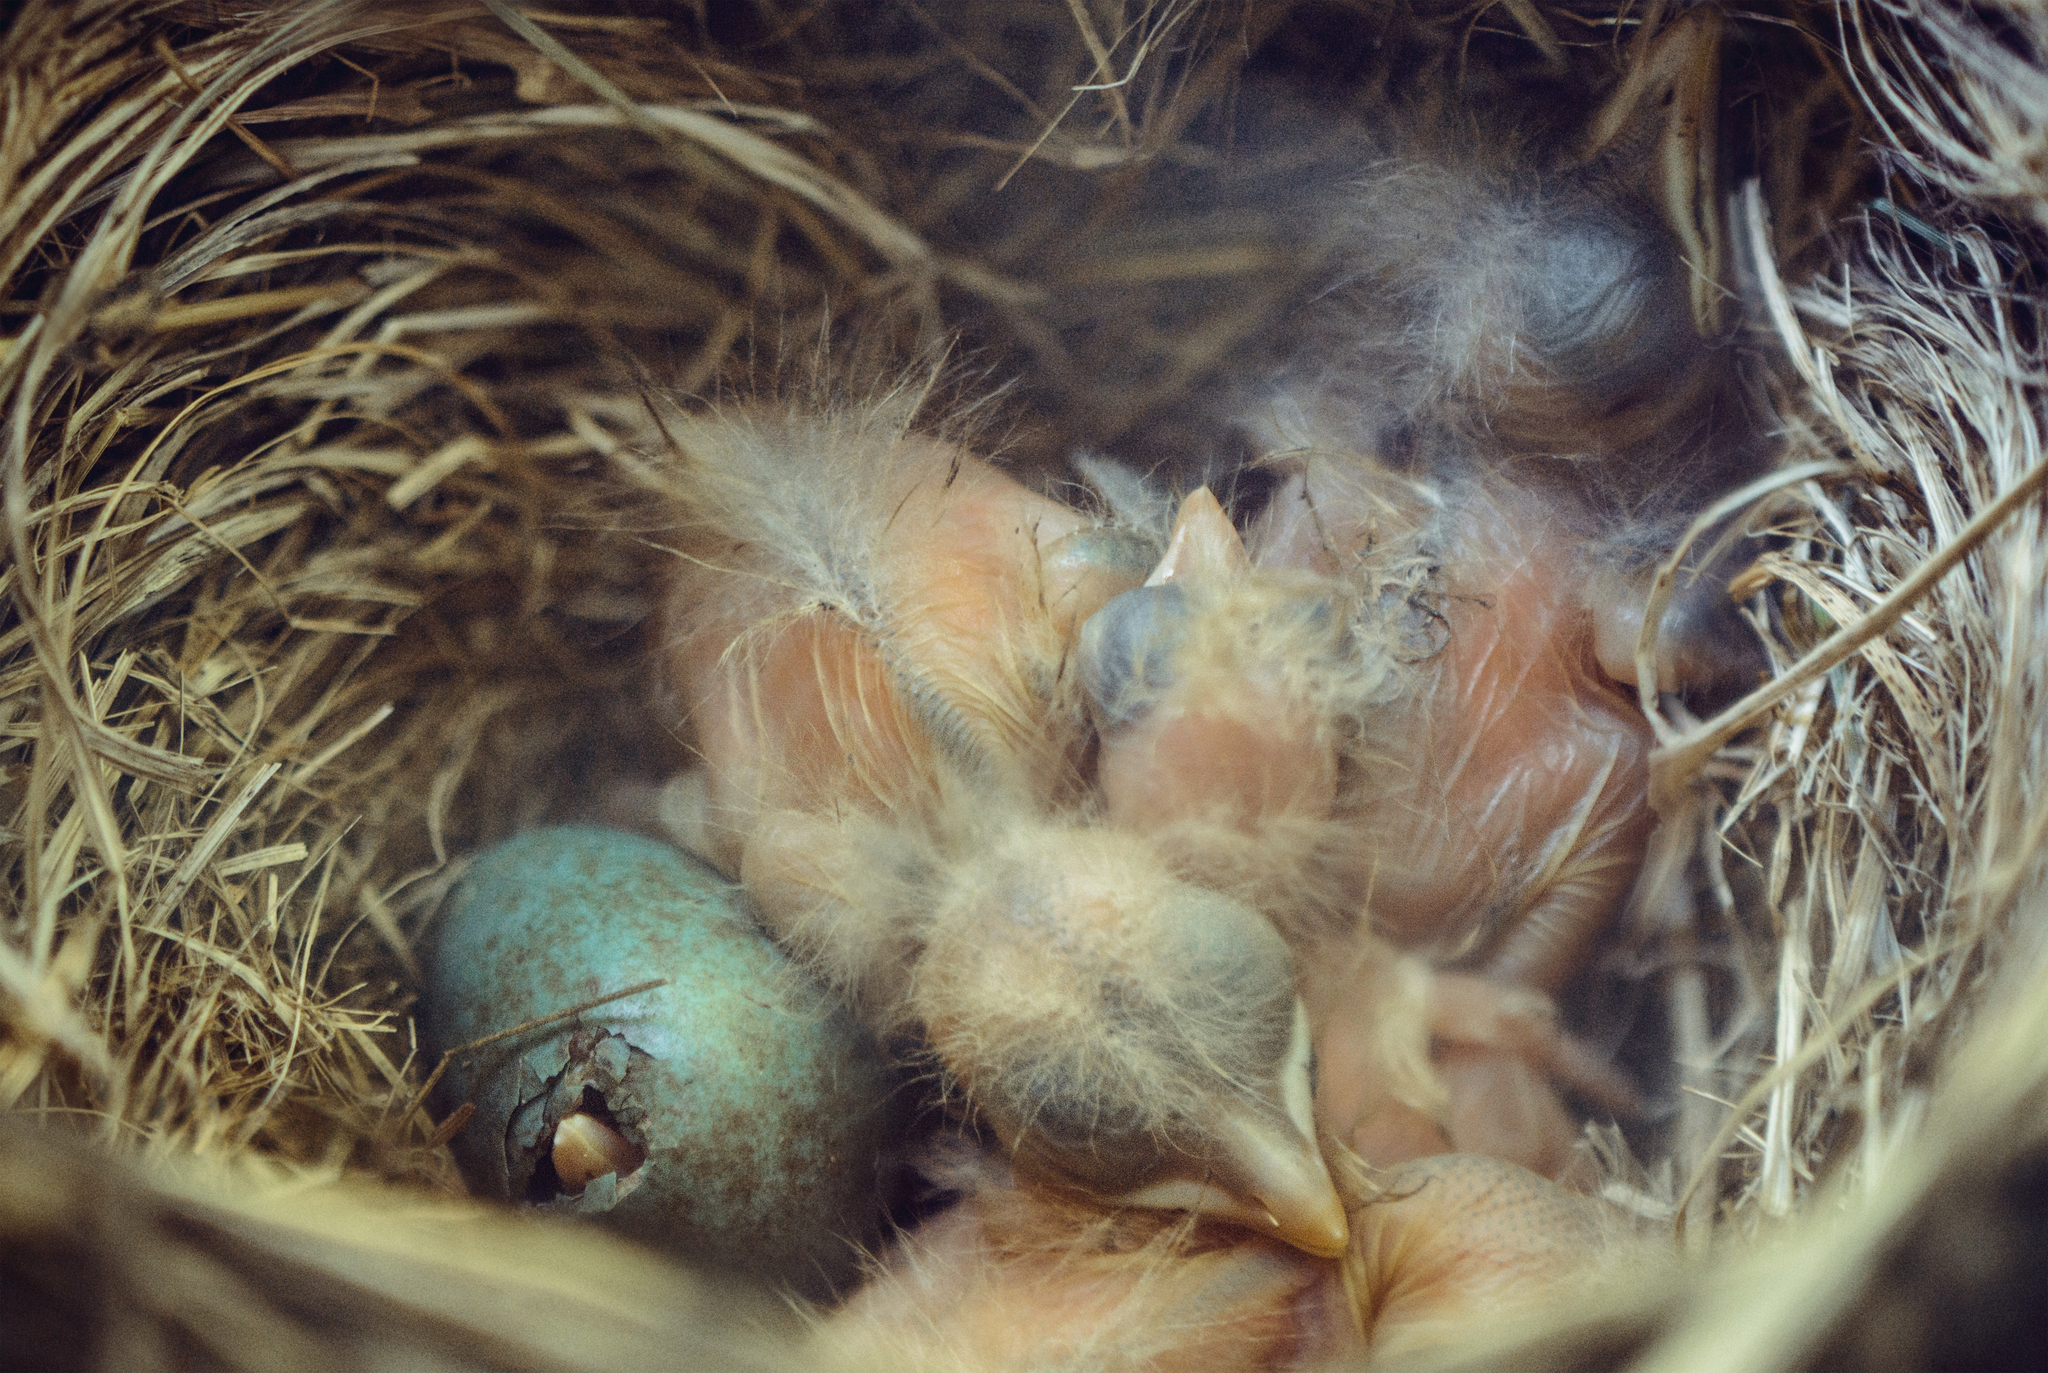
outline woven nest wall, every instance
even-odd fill
[[[830,1360],[771,1315],[595,1238],[527,1253],[519,1224],[462,1202],[412,1022],[422,929],[482,845],[540,821],[593,816],[620,785],[662,779],[686,759],[647,685],[648,618],[664,555],[630,472],[647,396],[746,395],[835,348],[960,359],[1015,469],[1045,474],[1080,447],[1156,463],[1203,451],[1198,397],[1272,341],[1308,271],[1300,231],[1263,189],[1316,169],[1316,138],[1233,161],[1233,102],[1281,72],[1363,119],[1388,102],[1524,99],[1539,112],[1615,88],[1666,14],[1597,4],[913,4],[267,5],[29,0],[0,39],[0,315],[6,553],[0,556],[0,1099],[14,1116],[0,1188],[0,1313],[88,1366],[380,1367],[620,1367]],[[1700,716],[1664,702],[1652,780],[1662,822],[1610,963],[1646,989],[1677,1108],[1620,1190],[1694,1265],[1560,1314],[1552,1330],[1452,1356],[1476,1367],[1902,1367],[1996,1361],[2017,1292],[2039,1295],[2048,1008],[2043,927],[2045,586],[2039,261],[2048,225],[2048,27],[2025,9],[1786,1],[1726,15],[1719,107],[1731,235],[1752,274],[1743,345],[1774,398],[1774,472],[1728,505],[1780,535],[1743,586],[1772,658],[1771,683]]]

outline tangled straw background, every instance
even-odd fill
[[[417,4],[27,0],[0,39],[0,458],[6,543],[0,590],[0,1015],[0,1324],[59,1333],[106,1367],[397,1367],[406,1348],[459,1368],[832,1362],[775,1321],[588,1236],[531,1253],[518,1227],[459,1202],[408,1018],[418,933],[478,845],[540,819],[589,813],[619,781],[662,776],[682,756],[642,687],[640,627],[657,558],[623,470],[648,384],[686,396],[744,384],[781,339],[857,333],[907,352],[948,341],[1010,389],[1011,462],[1038,471],[1081,444],[1149,460],[1187,443],[1185,397],[1268,337],[1310,264],[1257,187],[1316,165],[1312,146],[1228,174],[1227,112],[1250,72],[1292,71],[1351,108],[1612,83],[1662,5],[979,0],[956,4]],[[1783,429],[1780,474],[1743,497],[1751,522],[1783,536],[1746,582],[1778,679],[1711,720],[1660,716],[1660,837],[1610,966],[1654,1000],[1679,1109],[1613,1191],[1695,1253],[1696,1268],[1452,1356],[1474,1367],[1873,1368],[1997,1359],[2015,1292],[2037,1294],[2048,1191],[2048,911],[2044,911],[2048,545],[2042,526],[2043,346],[2036,266],[2048,227],[2048,21],[2036,9],[1930,0],[1785,0],[1730,14],[1722,121],[1734,162],[1729,213],[1756,299],[1745,342],[1772,376]]]

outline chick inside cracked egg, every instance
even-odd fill
[[[891,1205],[909,1112],[899,1079],[875,1042],[758,930],[737,891],[702,864],[653,839],[592,826],[529,831],[479,856],[440,921],[422,1025],[437,1052],[503,1036],[458,1055],[443,1085],[451,1110],[469,1102],[476,1111],[452,1142],[472,1188],[486,1196],[592,1219],[693,1261],[819,1297],[847,1284]],[[664,983],[561,1020],[546,1017],[657,978]]]

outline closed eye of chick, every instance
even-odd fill
[[[886,1034],[917,1039],[1035,1183],[1105,1204],[1190,1210],[1231,1220],[1315,1253],[1342,1249],[1346,1222],[1313,1139],[1307,1030],[1286,945],[1255,909],[1177,878],[1143,837],[1088,824],[1075,809],[1089,732],[1066,666],[1074,627],[1110,596],[1141,580],[1153,551],[1083,513],[1034,495],[965,449],[912,432],[908,411],[883,404],[840,414],[773,408],[675,418],[667,427],[684,469],[674,484],[681,552],[669,590],[663,670],[702,760],[700,804],[688,827],[702,850],[741,880],[764,923]]]

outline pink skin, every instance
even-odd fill
[[[1594,626],[1578,595],[1569,540],[1536,498],[1502,489],[1471,494],[1422,551],[1437,563],[1443,650],[1422,664],[1421,692],[1375,713],[1356,779],[1338,796],[1336,732],[1278,673],[1242,663],[1176,662],[1180,675],[1146,717],[1104,740],[1097,774],[1111,821],[1150,833],[1192,816],[1255,834],[1277,822],[1341,820],[1349,885],[1371,917],[1352,949],[1297,948],[1301,985],[1317,1032],[1319,1121],[1370,1162],[1381,1165],[1452,1150],[1488,1153],[1554,1177],[1566,1167],[1579,1129],[1552,1084],[1564,1084],[1619,1114],[1634,1104],[1626,1081],[1559,1030],[1550,998],[1584,965],[1631,886],[1654,818],[1647,805],[1648,730],[1629,696],[1593,661]],[[1155,581],[1235,580],[1345,575],[1368,550],[1396,546],[1431,528],[1430,493],[1391,473],[1319,470],[1290,478],[1251,535],[1249,559],[1207,492],[1190,497]],[[1419,975],[1416,960],[1456,955],[1476,970]]]
[[[671,604],[725,608],[669,641],[668,679],[678,685],[704,767],[712,858],[733,873],[743,869],[756,817],[768,812],[830,813],[847,802],[875,811],[915,811],[933,801],[930,746],[899,697],[896,678],[868,635],[832,612],[786,613],[764,635],[744,562],[735,569],[682,565]],[[969,724],[986,744],[1022,765],[1025,774],[1048,790],[1068,764],[1062,736],[1017,668],[1034,649],[1055,661],[1078,623],[1131,581],[1128,576],[1060,555],[1061,541],[1094,525],[1086,515],[1032,493],[984,461],[936,442],[906,438],[893,468],[891,557],[878,570],[900,602],[917,606],[918,633],[909,648],[915,670],[960,684],[959,699],[979,703]]]
[[[1113,1219],[1074,1210],[1035,1192],[970,1198],[902,1239],[881,1273],[826,1323],[820,1335],[850,1366],[882,1369],[1019,1370],[1053,1367],[1135,1367],[1180,1373],[1224,1373],[1285,1367],[1339,1352],[1352,1342],[1352,1324],[1330,1279],[1334,1264],[1237,1232],[1201,1236],[1157,1213],[1128,1213]]]
[[[819,1328],[818,1340],[843,1367],[905,1373],[942,1369],[971,1373],[1080,1366],[1218,1373],[1331,1365],[1362,1352],[1408,1351],[1453,1339],[1477,1317],[1499,1322],[1583,1274],[1615,1238],[1606,1209],[1509,1163],[1462,1153],[1406,1165],[1381,1179],[1386,1198],[1354,1208],[1349,1253],[1333,1262],[1224,1230],[1133,1212],[1105,1218],[995,1177],[975,1189],[963,1202],[899,1240],[877,1276]]]
[[[1176,663],[1179,674],[1168,694],[1130,727],[1102,739],[1096,770],[1108,824],[1151,833],[1192,815],[1246,831],[1282,815],[1326,816],[1335,800],[1336,762],[1333,724],[1292,693],[1282,675],[1255,661],[1197,661]],[[1145,584],[1152,587],[1190,580],[1243,580],[1251,571],[1244,545],[1212,494],[1204,487],[1187,498],[1166,552]]]
[[[1577,600],[1569,542],[1545,509],[1532,498],[1506,490],[1473,494],[1443,526],[1450,546],[1441,550],[1447,640],[1413,727],[1387,732],[1394,753],[1361,789],[1349,830],[1358,840],[1353,869],[1376,928],[1402,947],[1441,954],[1491,925],[1478,950],[1477,974],[1436,973],[1426,999],[1433,1063],[1449,1097],[1436,1121],[1446,1146],[1513,1160],[1549,1177],[1565,1170],[1579,1128],[1551,1084],[1565,1082],[1612,1111],[1631,1105],[1627,1085],[1558,1029],[1550,1001],[1597,946],[1633,883],[1654,818],[1647,804],[1647,758],[1652,738],[1631,697],[1601,675],[1592,658],[1593,626]],[[1291,479],[1253,540],[1258,565],[1334,571],[1370,538],[1387,536],[1389,495],[1401,499],[1405,483],[1317,475]],[[1346,1116],[1338,1093],[1324,1107],[1324,1121],[1375,1164],[1436,1150],[1412,1103]],[[1327,1000],[1319,1048],[1335,1069],[1374,1030],[1357,1022],[1372,1009],[1361,998]]]
[[[1570,537],[1535,496],[1503,488],[1465,493],[1438,541],[1445,586],[1439,605],[1448,630],[1445,650],[1428,664],[1434,680],[1415,728],[1387,733],[1398,749],[1374,775],[1361,822],[1360,879],[1368,885],[1375,923],[1406,947],[1451,946],[1488,922],[1508,921],[1484,962],[1490,976],[1552,994],[1576,971],[1632,882],[1653,819],[1647,809],[1647,755],[1653,739],[1632,695],[1602,673],[1593,656],[1594,617],[1582,606]],[[1337,573],[1369,541],[1389,535],[1388,504],[1406,495],[1407,482],[1384,473],[1321,471],[1289,480],[1250,541],[1257,566]]]

